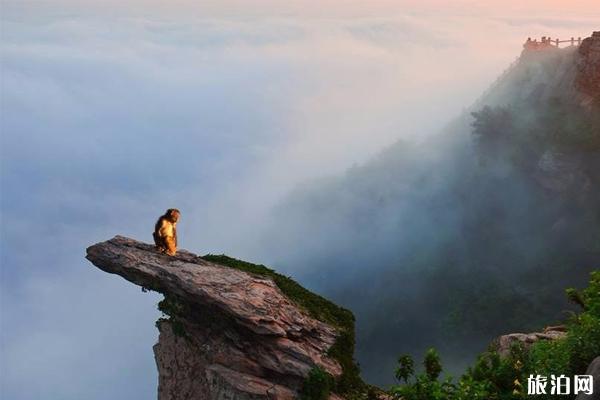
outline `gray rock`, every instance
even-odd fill
[[[581,394],[577,395],[576,400],[600,400],[600,356],[594,359],[590,364],[586,372],[586,375],[592,375],[594,380],[593,393],[590,395],[585,394]]]
[[[585,194],[592,188],[592,183],[586,173],[581,157],[575,154],[564,154],[553,151],[546,151],[540,158],[536,170],[534,171],[533,176],[540,186],[551,192],[558,193],[562,193],[571,192]]]

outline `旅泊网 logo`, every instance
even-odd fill
[[[572,380],[571,377],[563,375],[558,375],[551,374],[549,380],[547,376],[539,375],[529,375],[527,382],[527,395],[541,395],[550,394],[550,395],[593,394],[593,375],[575,375]]]

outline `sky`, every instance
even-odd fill
[[[166,208],[177,207],[183,212],[179,229],[181,246],[197,253],[222,253],[268,264],[274,262],[268,244],[259,240],[263,220],[287,193],[307,181],[340,173],[367,160],[398,139],[419,140],[436,132],[471,104],[518,55],[526,36],[584,37],[597,27],[600,7],[590,1],[563,2],[437,1],[332,1],[273,1],[165,2],[137,0],[125,2],[88,0],[84,1],[0,1],[0,397],[8,399],[147,399],[155,396],[157,376],[151,348],[158,336],[153,322],[160,316],[155,306],[160,297],[96,269],[84,259],[86,246],[119,234],[150,242],[154,221]]]

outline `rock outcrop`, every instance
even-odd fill
[[[532,176],[539,185],[550,192],[555,193],[578,193],[585,194],[593,187],[593,183],[586,173],[585,162],[578,154],[568,153],[563,153],[552,150],[546,150],[540,157]]]
[[[591,394],[584,393],[580,393],[576,398],[576,400],[600,400],[600,356],[594,359],[590,364],[587,369],[585,374],[593,376],[593,389]]]
[[[210,399],[296,399],[309,372],[317,366],[337,378],[343,373],[340,364],[327,354],[340,333],[334,327],[315,319],[285,296],[275,283],[270,279],[206,261],[200,257],[184,250],[171,257],[156,252],[152,246],[119,235],[110,240],[93,245],[87,249],[87,259],[105,272],[117,274],[139,286],[165,294],[163,306],[171,318],[158,320],[159,339],[154,349],[159,375],[158,400]]]
[[[518,343],[522,344],[525,351],[535,343],[542,340],[555,340],[563,338],[566,336],[566,331],[564,326],[546,327],[542,332],[522,333],[513,333],[501,336],[494,341],[492,345],[499,354],[504,357],[509,355],[513,344]]]
[[[577,60],[577,70],[576,83],[578,90],[586,96],[585,102],[590,103],[594,101],[600,101],[600,31],[595,31],[590,38],[585,38],[578,50],[579,56]]]

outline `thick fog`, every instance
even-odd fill
[[[594,30],[592,2],[575,11],[549,6],[534,19],[511,7],[498,15],[501,6],[469,8],[467,3],[440,10],[438,2],[392,4],[381,2],[368,9],[356,3],[330,2],[318,11],[314,3],[294,3],[289,9],[264,2],[236,2],[190,6],[182,1],[168,8],[156,3],[138,1],[122,5],[95,2],[1,2],[0,194],[1,198],[0,388],[3,399],[145,399],[155,397],[157,378],[151,347],[156,341],[157,296],[96,269],[84,259],[86,246],[119,234],[149,241],[155,218],[168,207],[181,208],[180,245],[196,253],[222,253],[270,264],[294,259],[294,254],[284,255],[268,241],[274,215],[290,193],[312,180],[344,174],[349,167],[367,162],[397,140],[421,141],[436,133],[472,102],[518,54],[525,36],[582,36]],[[301,280],[310,278],[304,266],[289,262],[281,267]],[[387,221],[363,221],[377,232]],[[305,280],[308,287],[332,287],[325,282]],[[294,252],[305,252],[300,242]]]
[[[367,162],[338,175],[301,184],[274,208],[263,243],[271,245],[275,266],[354,311],[357,318],[357,357],[367,380],[383,385],[394,382],[392,372],[399,354],[408,353],[420,359],[431,345],[439,349],[447,372],[458,374],[500,334],[533,331],[565,320],[572,308],[563,293],[566,287],[583,287],[600,261],[600,192],[597,187],[600,180],[600,109],[581,107],[581,98],[574,84],[579,56],[576,46],[553,51],[528,52],[470,109],[435,135],[416,141],[400,140]]]

